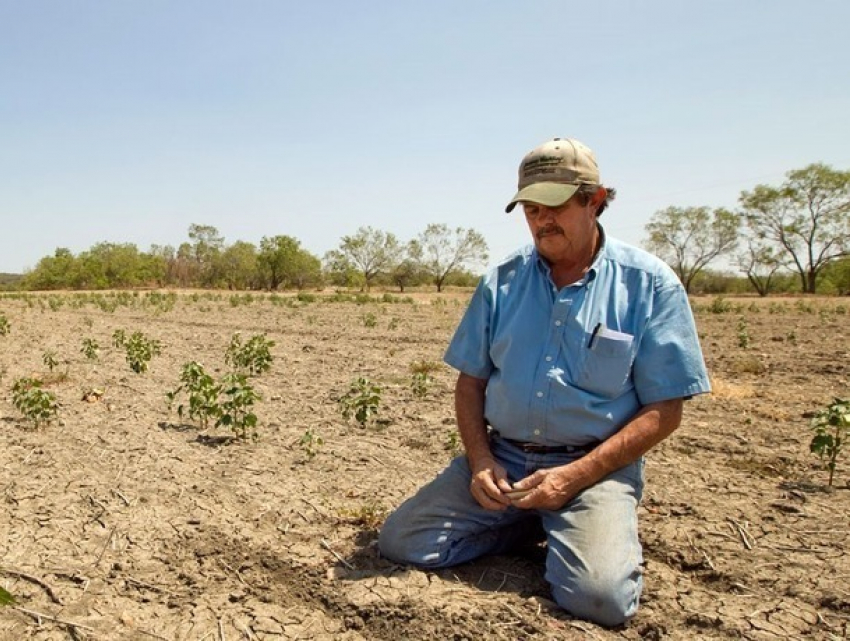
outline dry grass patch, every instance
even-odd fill
[[[756,396],[755,388],[749,383],[740,383],[734,382],[720,378],[714,377],[711,379],[712,393],[712,397],[718,399],[728,399],[735,400],[751,398]]]

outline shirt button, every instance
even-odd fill
[[[541,431],[539,429],[535,429],[534,432],[535,435],[538,436],[540,435]]]
[[[536,395],[538,398],[542,398],[544,394],[543,393],[542,391],[538,391],[536,394]]]
[[[556,326],[560,326],[562,325],[562,321],[558,320],[556,320],[555,323]]]
[[[551,356],[546,356],[545,359],[547,362],[551,362],[553,359],[553,357]]]

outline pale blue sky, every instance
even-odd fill
[[[432,222],[474,228],[485,234],[494,261],[528,240],[522,216],[502,213],[515,188],[517,163],[528,150],[552,136],[574,136],[596,150],[604,182],[619,188],[619,198],[602,220],[610,234],[639,245],[651,213],[670,205],[735,206],[740,191],[764,182],[779,184],[787,171],[818,161],[850,169],[850,3],[846,0],[599,1],[509,0],[350,1],[166,0],[0,0],[0,272],[21,272],[61,246],[78,253],[100,241],[180,245],[191,222],[216,226],[229,243],[280,234],[291,235],[320,257],[344,236],[368,225],[410,240]]]

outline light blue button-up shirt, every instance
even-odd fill
[[[606,439],[617,431],[645,404],[710,392],[710,386],[687,296],[675,273],[658,257],[603,235],[603,243],[588,273],[578,282],[558,290],[552,280],[548,265],[531,245],[520,250],[483,276],[445,355],[445,363],[470,376],[488,380],[485,408],[486,421],[505,438],[550,445],[582,445]]]

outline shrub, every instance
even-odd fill
[[[206,427],[211,419],[215,419],[215,427],[224,426],[229,428],[239,439],[256,438],[257,417],[253,410],[254,403],[262,398],[249,383],[246,375],[232,372],[224,375],[219,384],[206,373],[202,365],[196,362],[191,362],[184,365],[181,375],[181,384],[174,390],[166,394],[170,407],[183,392],[187,395],[188,405],[180,404],[177,408],[178,415],[182,418],[186,413],[193,420],[197,420],[202,427]]]
[[[8,319],[4,314],[0,313],[0,336],[8,335],[11,329],[11,326]]]
[[[222,378],[221,391],[223,399],[220,404],[221,412],[216,422],[216,426],[228,426],[237,438],[244,439],[250,438],[257,440],[256,428],[258,417],[252,412],[255,401],[260,400],[260,396],[248,382],[245,374],[235,373],[228,373]]]
[[[194,361],[184,364],[180,377],[181,383],[175,390],[166,394],[171,407],[181,392],[185,392],[188,402],[188,406],[180,403],[177,407],[178,416],[182,419],[185,413],[192,420],[197,420],[204,429],[211,419],[217,419],[221,413],[218,398],[221,387],[215,383],[214,379],[206,373],[203,367],[200,363]]]
[[[160,354],[160,341],[148,338],[141,332],[137,331],[132,334],[125,344],[126,356],[126,360],[130,367],[135,373],[140,374],[147,371],[149,363],[153,356]]]
[[[270,350],[276,343],[267,339],[265,334],[254,335],[243,345],[240,333],[233,334],[225,355],[225,362],[229,364],[235,372],[239,372],[254,376],[269,370],[273,359]]]
[[[352,381],[349,391],[339,400],[343,417],[347,421],[353,416],[361,426],[365,426],[369,419],[378,412],[381,398],[381,387],[362,377]]]
[[[32,378],[20,378],[12,385],[13,404],[23,415],[33,423],[36,428],[43,422],[48,423],[56,416],[58,405],[54,394],[42,389],[42,381]]]
[[[832,487],[836,463],[847,437],[850,435],[850,400],[835,398],[829,406],[819,411],[812,421],[811,427],[816,432],[810,444],[810,451],[818,454],[822,461],[826,456],[829,473],[828,485]]]
[[[722,314],[731,312],[733,309],[733,305],[722,296],[718,296],[713,298],[712,302],[708,309],[709,312],[716,314]]]
[[[80,351],[87,359],[92,361],[97,360],[99,351],[99,345],[95,339],[91,338],[84,338],[82,344]]]

